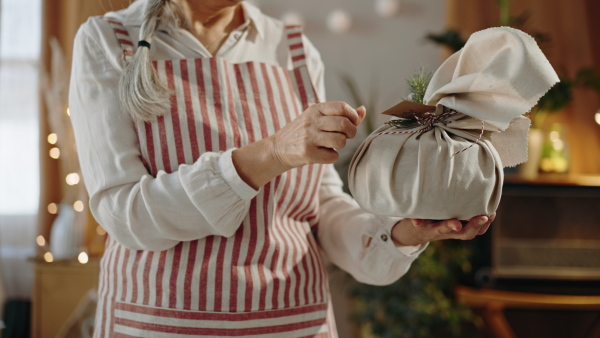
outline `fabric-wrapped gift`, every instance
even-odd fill
[[[412,125],[398,127],[386,124],[369,135],[354,155],[349,167],[349,187],[355,199],[362,208],[374,214],[397,217],[428,219],[452,219],[467,220],[478,215],[490,215],[496,211],[501,198],[504,166],[513,166],[527,161],[527,137],[530,121],[524,116],[552,86],[558,82],[559,78],[533,38],[521,31],[506,27],[486,29],[472,34],[463,48],[446,60],[434,74],[425,93],[422,104],[405,101],[383,113],[416,122]]]

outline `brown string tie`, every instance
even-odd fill
[[[381,135],[402,134],[406,134],[423,133],[433,129],[435,124],[442,124],[446,125],[448,123],[447,118],[460,113],[454,110],[452,110],[438,115],[430,113],[421,113],[413,112],[411,116],[401,118],[389,121],[384,123],[395,128],[410,128],[425,127],[419,129],[407,131],[382,132],[375,135],[377,136]],[[468,150],[480,141],[483,135],[485,126],[483,121],[481,121],[482,125],[481,131],[477,140],[468,147],[453,154],[453,156]]]

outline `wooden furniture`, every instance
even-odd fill
[[[504,183],[502,197],[494,224],[491,228],[491,278],[512,278],[583,281],[600,281],[600,203],[600,176],[541,175],[536,181],[530,181],[508,176]]]
[[[99,271],[99,261],[92,259],[87,264],[82,264],[76,261],[61,261],[49,263],[42,261],[35,261],[33,301],[32,299],[32,338],[54,338],[69,317],[89,290],[97,288]]]
[[[557,295],[526,293],[488,289],[475,289],[462,286],[458,286],[455,291],[458,300],[465,303],[475,309],[480,309],[487,328],[498,338],[513,338],[517,337],[509,322],[505,316],[505,310],[509,309],[556,310],[589,310],[600,311],[600,296],[583,296]],[[592,327],[587,330],[589,338],[595,338],[600,337],[600,321],[596,320]]]

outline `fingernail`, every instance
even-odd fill
[[[486,217],[482,218],[478,223],[479,226],[480,224],[480,226],[485,224],[486,222],[487,224],[488,218]]]

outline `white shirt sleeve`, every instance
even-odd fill
[[[246,184],[238,175],[232,162],[230,150],[221,154],[211,152],[205,153],[192,165],[182,165],[172,173],[159,172],[156,177],[151,176],[142,162],[134,124],[130,117],[119,108],[117,89],[121,72],[108,58],[106,53],[91,32],[89,22],[81,27],[75,39],[69,101],[71,115],[84,182],[90,195],[90,207],[95,219],[118,241],[131,249],[164,250],[174,246],[181,241],[195,240],[211,235],[230,236],[234,234],[248,211],[251,200],[258,192]]]
[[[374,215],[362,210],[354,200],[342,190],[342,182],[333,166],[329,165],[325,171],[319,193],[320,205],[320,216],[318,228],[318,239],[323,251],[332,262],[349,273],[359,282],[375,285],[385,285],[393,283],[406,273],[412,263],[428,245],[397,247],[391,239],[391,229],[400,220],[387,217]]]

